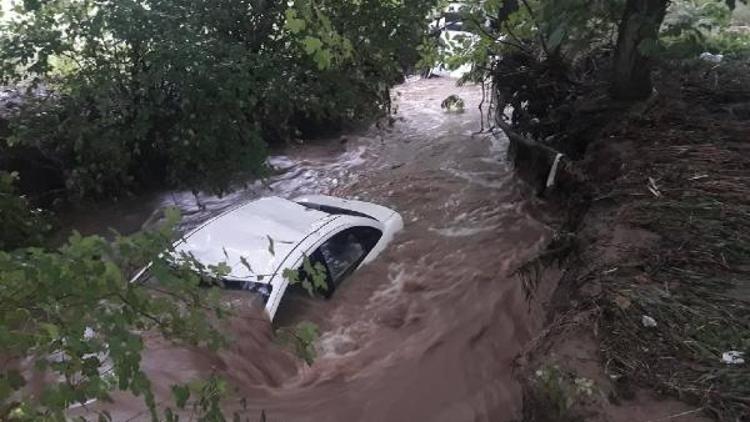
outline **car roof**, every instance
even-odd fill
[[[227,278],[238,279],[255,279],[268,282],[270,278],[291,251],[308,236],[338,217],[337,216],[303,206],[295,202],[277,197],[269,197],[252,201],[224,213],[210,220],[188,234],[174,245],[177,253],[190,253],[200,263],[207,266],[225,262],[232,268]],[[260,279],[256,276],[266,276]]]

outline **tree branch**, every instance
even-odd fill
[[[529,5],[527,0],[521,0],[528,12],[537,29],[539,40],[544,51],[547,56],[549,56],[549,50],[546,43],[545,39],[544,34],[533,10]]]

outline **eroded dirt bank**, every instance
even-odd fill
[[[187,192],[153,196],[149,201],[109,210],[115,216],[81,221],[78,226],[93,231],[110,220],[139,225],[153,209],[176,203],[184,211],[186,229],[242,200],[273,194],[289,197],[309,191],[356,197],[393,207],[403,215],[406,226],[392,245],[372,264],[353,275],[328,302],[298,294],[286,296],[272,328],[289,327],[301,321],[311,321],[319,325],[322,337],[316,343],[318,357],[310,367],[274,343],[271,326],[253,315],[242,315],[227,326],[232,341],[228,349],[219,353],[174,346],[155,338],[149,340],[144,365],[153,378],[160,401],[169,397],[169,385],[214,373],[228,378],[237,399],[246,398],[248,415],[253,421],[263,409],[268,421],[511,421],[521,416],[522,390],[513,374],[514,360],[523,347],[537,335],[543,319],[538,307],[531,306],[513,270],[543,249],[553,230],[542,205],[515,176],[505,160],[506,139],[474,134],[479,128],[480,88],[472,86],[457,88],[451,79],[413,80],[396,89],[394,106],[398,109],[393,127],[352,134],[333,141],[301,145],[271,159],[280,172],[264,184],[255,184],[226,198],[200,197],[200,207]],[[116,420],[146,419],[141,402],[120,395],[109,409]],[[459,94],[467,104],[465,114],[447,114],[439,107],[442,100],[450,94]]]
[[[750,189],[750,95],[747,64],[727,63],[720,66],[696,65],[660,69],[657,96],[643,103],[611,107],[592,119],[606,117],[579,163],[587,176],[585,200],[578,202],[566,226],[571,233],[560,233],[556,246],[566,249],[562,278],[549,307],[545,334],[530,345],[522,360],[522,378],[525,384],[524,420],[531,421],[686,421],[703,420],[750,421],[750,368],[747,363],[726,361],[725,352],[750,353]],[[587,93],[593,97],[605,94],[594,90]]]

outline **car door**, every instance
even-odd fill
[[[325,288],[317,290],[319,294],[327,298],[331,296],[338,285],[346,279],[352,272],[358,268],[381,239],[383,232],[376,220],[360,217],[347,217],[347,221],[336,220],[341,223],[329,231],[325,230],[321,231],[307,239],[307,243],[301,244],[278,268],[272,281],[274,285],[274,296],[267,304],[266,309],[273,318],[289,282],[283,275],[285,269],[293,269],[298,271],[300,281],[306,280],[312,282],[309,275],[304,270],[304,261],[306,257],[314,267],[318,264],[323,266],[325,273]]]
[[[308,257],[313,265],[320,263],[326,270],[326,288],[318,292],[325,297],[330,297],[335,289],[358,267],[377,243],[382,235],[381,231],[375,227],[365,226],[353,226],[336,232],[314,247],[309,253]],[[309,276],[300,265],[300,280]]]

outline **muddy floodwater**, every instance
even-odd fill
[[[112,225],[125,229],[142,224],[156,208],[175,204],[183,210],[185,230],[242,201],[269,194],[290,197],[306,193],[322,193],[366,200],[392,207],[401,213],[406,227],[379,258],[350,277],[329,301],[293,292],[286,297],[274,323],[274,329],[310,320],[321,328],[317,360],[309,366],[273,342],[271,324],[251,315],[241,315],[225,325],[232,339],[229,349],[217,353],[174,346],[155,338],[149,339],[144,365],[155,382],[160,400],[166,398],[169,385],[213,372],[226,377],[235,389],[233,395],[247,398],[247,415],[254,421],[263,409],[269,421],[508,421],[517,417],[522,404],[521,392],[513,377],[513,362],[520,349],[537,335],[542,321],[535,307],[528,304],[519,280],[510,273],[543,246],[551,234],[542,206],[513,175],[505,159],[506,139],[485,134],[474,134],[480,127],[481,88],[474,86],[457,87],[450,79],[414,80],[394,89],[395,122],[392,127],[375,128],[326,141],[292,146],[269,161],[279,172],[264,184],[258,183],[224,197],[201,196],[199,206],[191,193],[168,193],[119,204],[92,218],[88,215],[73,223],[85,231],[96,231],[99,226]],[[108,407],[116,420],[148,420],[139,401],[117,396],[118,402]],[[458,94],[466,102],[466,113],[450,114],[441,111],[441,101],[450,94]]]

